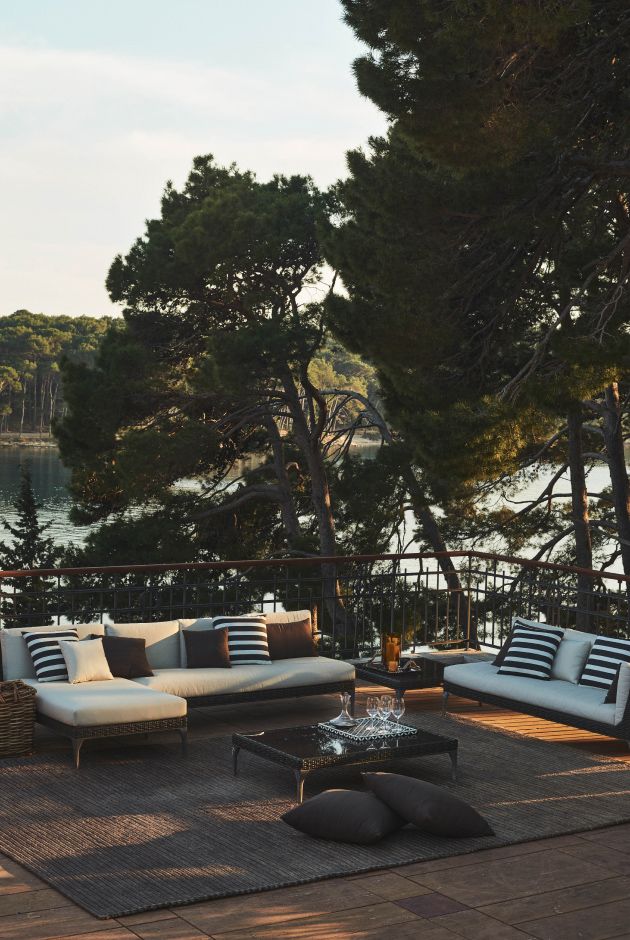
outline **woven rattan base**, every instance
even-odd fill
[[[72,743],[75,767],[79,767],[81,749],[86,740],[91,740],[130,735],[144,734],[173,730],[177,730],[181,738],[183,753],[187,754],[187,717],[183,717],[95,726],[71,726],[55,720],[47,716],[37,713],[37,722],[71,739]]]
[[[466,688],[444,680],[444,700],[443,715],[446,711],[448,696],[451,694],[483,703],[494,705],[518,712],[526,714],[615,738],[630,741],[630,720],[626,714],[619,724],[613,725],[528,703],[514,700],[510,698]]]
[[[0,757],[11,757],[26,756],[32,753],[35,716],[35,701],[36,695],[34,690],[20,680],[0,682]]]

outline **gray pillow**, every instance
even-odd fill
[[[574,684],[578,684],[586,662],[589,656],[592,645],[588,639],[581,641],[569,639],[563,639],[554,658],[551,671],[551,678],[563,680]]]
[[[359,844],[370,844],[376,842],[405,825],[401,818],[371,792],[335,789],[321,793],[284,814],[282,818],[287,824],[311,836],[322,839]]]
[[[422,831],[435,835],[455,838],[494,835],[493,831],[485,819],[470,805],[441,788],[421,780],[393,773],[378,772],[362,774],[367,787],[405,821],[413,824]]]

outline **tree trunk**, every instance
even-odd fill
[[[605,401],[603,419],[603,430],[606,453],[608,461],[617,530],[624,573],[630,576],[630,486],[626,464],[622,428],[622,417],[619,396],[618,382],[613,382],[605,389]]]
[[[26,387],[27,381],[25,377],[22,386],[22,396],[21,409],[20,430],[20,434],[23,434],[23,429],[25,417],[26,393]]]
[[[436,518],[410,465],[402,467],[402,475],[410,497],[414,513],[419,524],[424,538],[434,552],[441,553],[448,551]],[[461,582],[459,573],[450,557],[443,556],[437,559],[439,567],[445,578],[451,595],[456,601],[459,625],[467,634],[469,647],[479,649],[477,626],[470,608],[469,597]]]
[[[578,567],[592,569],[593,565],[587,491],[582,444],[582,416],[581,405],[577,404],[569,409],[567,421],[568,431],[568,461],[570,472],[572,516],[575,540],[576,563]],[[580,629],[588,629],[592,583],[591,576],[578,574],[578,596],[576,618],[576,626]]]
[[[298,542],[301,530],[292,494],[291,487],[285,464],[282,440],[275,420],[270,416],[266,421],[272,448],[274,470],[281,496],[280,506],[282,519],[289,546],[292,547]]]
[[[335,524],[327,473],[321,449],[321,435],[317,432],[313,401],[309,401],[311,426],[304,412],[299,392],[291,372],[288,368],[281,378],[288,406],[291,413],[295,438],[307,464],[310,481],[311,500],[317,521],[319,547],[321,556],[335,556],[337,552]],[[321,567],[322,589],[324,603],[331,622],[331,636],[338,645],[341,657],[355,654],[355,619],[345,606],[336,564],[323,563]]]

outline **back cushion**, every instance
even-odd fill
[[[592,646],[598,636],[595,634],[582,631],[571,628],[566,628],[564,636],[565,639],[586,641],[587,639]]]
[[[300,622],[307,618],[310,623],[311,613],[307,608],[302,610],[294,611],[267,611],[264,615],[267,622],[278,623],[287,623]]]
[[[32,660],[22,634],[27,631],[31,633],[44,632],[63,631],[69,628],[76,629],[79,639],[84,639],[91,634],[101,636],[105,634],[103,624],[96,623],[80,624],[11,628],[0,631],[0,646],[2,658],[2,675],[5,680],[11,680],[25,678],[35,679],[36,675]]]
[[[107,624],[106,629],[107,636],[139,637],[145,639],[146,647],[146,654],[149,665],[154,669],[180,668],[180,651],[179,620],[161,622],[138,623],[120,624]]]

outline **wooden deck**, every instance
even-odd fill
[[[200,940],[343,940],[457,940],[522,940],[527,937],[555,940],[602,940],[606,938],[630,938],[630,824],[574,836],[568,836],[406,866],[376,874],[331,880],[309,885],[103,921],[94,918],[16,864],[0,856],[0,940]],[[470,720],[547,740],[564,742],[623,761],[630,760],[627,744],[496,708],[484,707],[450,697],[449,708]],[[224,734],[237,724],[252,729],[251,713],[246,705],[235,709],[200,710],[192,715],[192,735]],[[296,701],[291,713],[292,722],[315,721],[331,712],[331,700]],[[261,728],[287,723],[286,702],[257,705],[255,726]],[[407,694],[409,714],[440,708],[441,697],[438,689]],[[44,734],[37,743],[43,748],[68,748],[66,743]],[[372,690],[364,685],[362,695]]]

